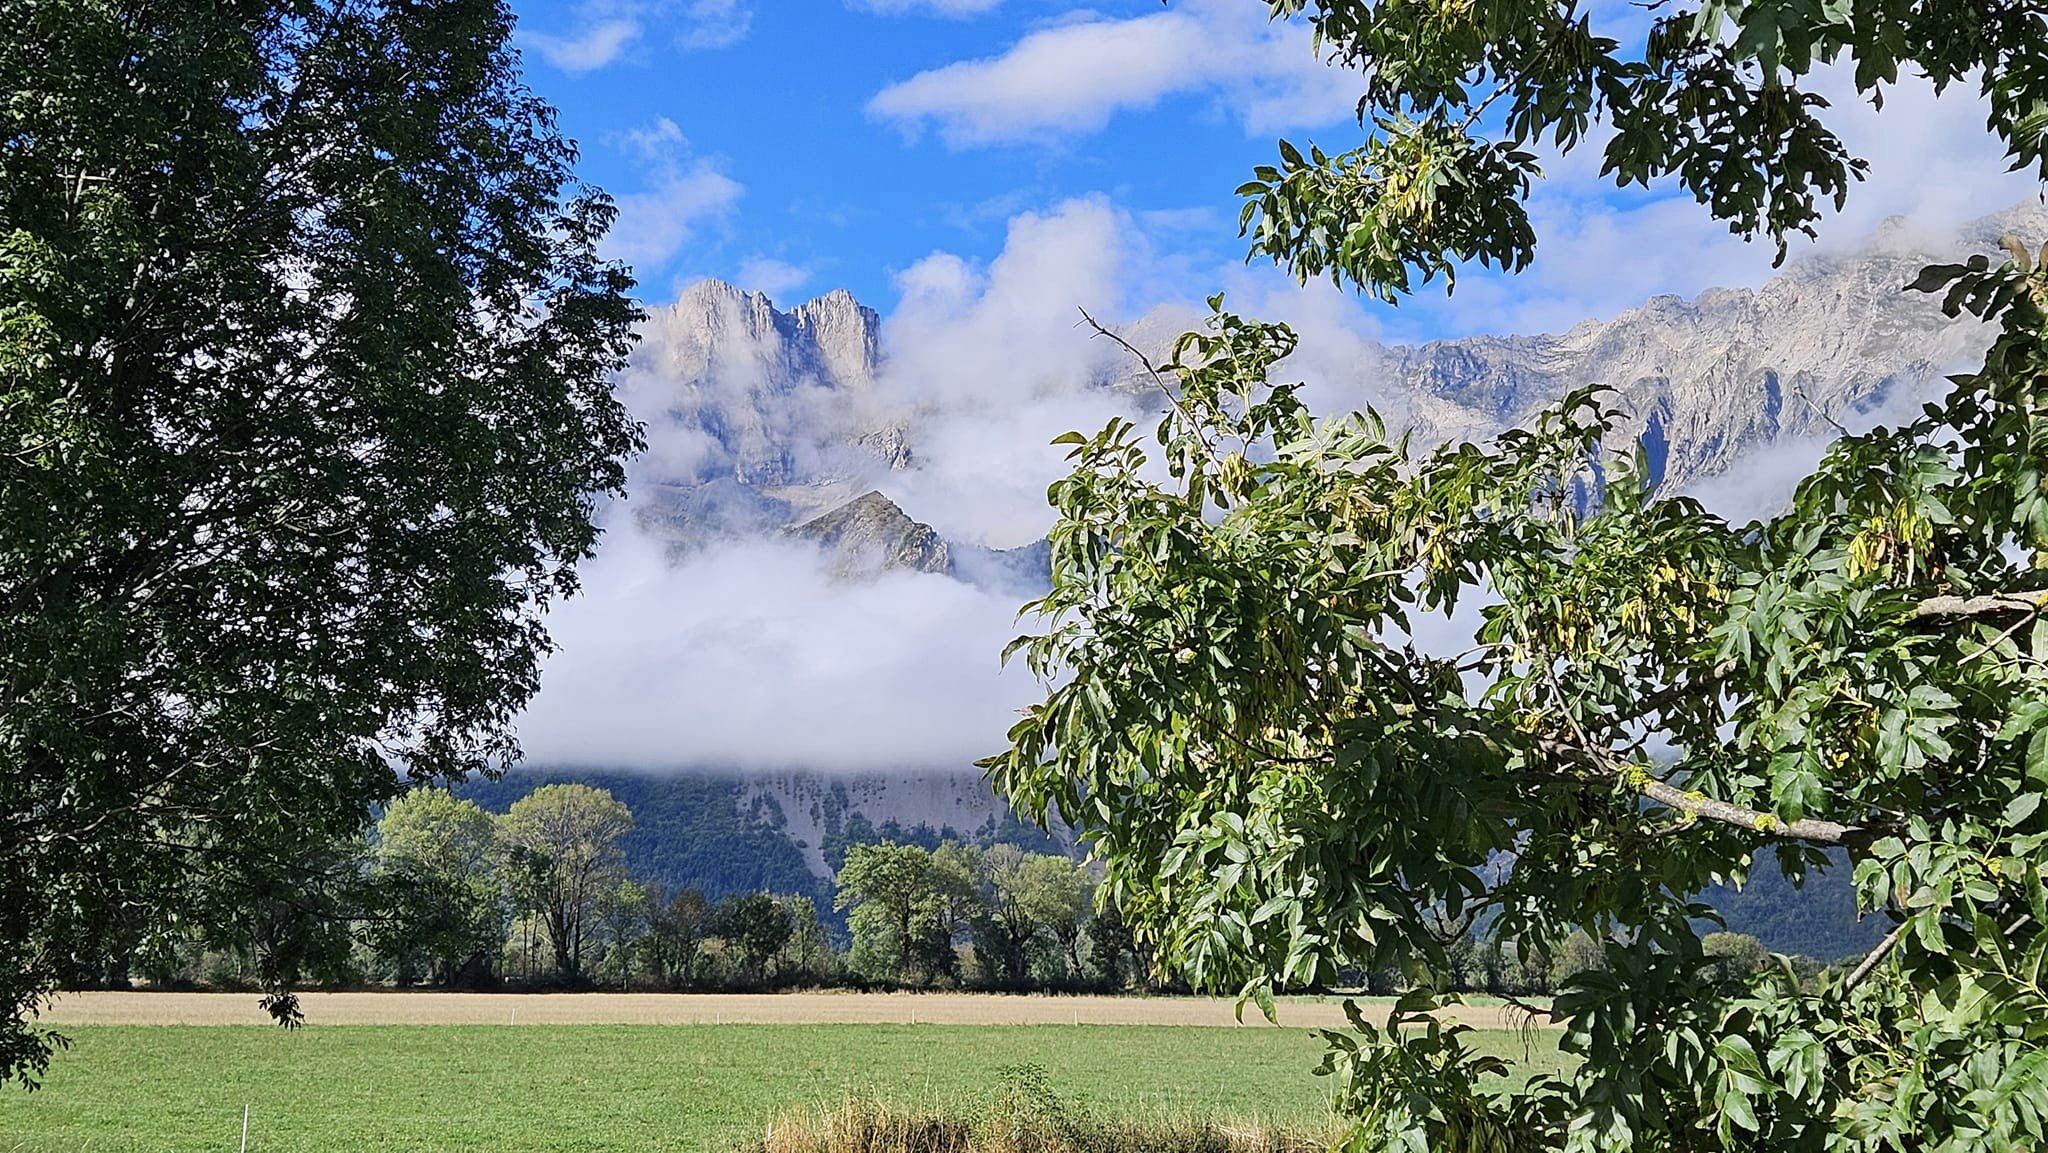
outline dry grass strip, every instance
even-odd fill
[[[1028,996],[963,993],[881,993],[825,992],[760,994],[332,992],[311,992],[300,995],[310,1025],[509,1024],[521,1025],[632,1024],[666,1025],[737,1024],[1173,1025],[1238,1026],[1231,1000],[1166,997]],[[61,994],[42,1019],[53,1026],[105,1024],[188,1025],[267,1024],[253,993],[141,992],[92,991]],[[1280,1026],[1292,1028],[1344,1028],[1345,1018],[1337,1000],[1292,999],[1280,1003]],[[1453,1016],[1480,1029],[1516,1029],[1527,1024],[1524,1013],[1503,1005],[1460,1006]],[[1362,1006],[1369,1020],[1384,1020],[1388,1005],[1371,1001]],[[1269,1027],[1254,1008],[1247,1008],[1243,1027]]]

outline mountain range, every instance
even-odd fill
[[[1410,344],[1366,343],[1343,363],[1316,363],[1322,397],[1373,407],[1420,442],[1484,438],[1521,423],[1574,387],[1604,385],[1627,415],[1622,432],[1643,441],[1658,480],[1679,489],[1727,472],[1747,454],[1787,437],[1824,437],[1925,398],[1989,343],[1980,326],[1943,317],[1934,298],[1901,290],[1925,263],[1995,250],[2001,235],[2048,233],[2048,209],[2032,201],[1936,237],[1893,220],[1854,250],[1805,255],[1757,289],[1712,289],[1690,299],[1662,295],[1612,318],[1585,321],[1560,334],[1479,336]],[[841,574],[852,578],[892,569],[1006,579],[1031,570],[1032,550],[986,550],[975,541],[947,540],[890,497],[891,480],[919,467],[919,404],[889,390],[881,317],[841,290],[781,311],[764,295],[709,279],[692,285],[671,305],[652,310],[625,380],[665,451],[648,465],[638,492],[641,522],[682,550],[721,537],[783,531],[823,547]],[[1185,308],[1161,307],[1124,326],[1120,334],[1159,360],[1197,316]],[[1142,403],[1154,388],[1133,363],[1110,361],[1085,386]]]

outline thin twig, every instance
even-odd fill
[[[1079,311],[1084,322],[1099,336],[1110,340],[1124,349],[1144,367],[1155,385],[1186,424],[1208,457],[1221,473],[1223,461],[1199,424],[1184,406],[1179,396],[1167,383],[1162,373],[1145,354],[1120,335],[1100,324],[1082,307]]]
[[[1853,989],[1869,976],[1902,938],[1911,921],[1903,921],[1881,940],[1847,977],[1842,987],[1844,993]]]
[[[2040,613],[2038,606],[2033,612],[2025,614],[1976,652],[1962,658],[1957,664],[1958,669],[1966,666],[1995,650],[1998,645],[2009,639],[2035,619]]]

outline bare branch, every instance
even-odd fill
[[[1083,308],[1079,310],[1083,320],[1097,336],[1107,338],[1127,351],[1147,372],[1155,385],[1186,424],[1220,474],[1223,467],[1223,460],[1201,426],[1183,405],[1179,396],[1167,383],[1162,372],[1151,362],[1148,356],[1120,335],[1102,325]]]

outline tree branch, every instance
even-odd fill
[[[1084,322],[1092,329],[1095,335],[1109,339],[1134,357],[1150,376],[1155,385],[1186,425],[1220,473],[1223,467],[1223,460],[1204,432],[1202,425],[1196,421],[1183,404],[1179,395],[1169,386],[1160,370],[1150,361],[1149,357],[1123,337],[1104,326],[1083,308],[1079,310]]]
[[[1999,592],[1970,597],[1948,595],[1929,598],[1918,603],[1908,613],[1909,620],[2000,615],[2010,613],[2038,613],[2048,608],[2048,590],[2025,592]]]
[[[1870,835],[1867,829],[1832,821],[1808,818],[1788,822],[1768,813],[1683,790],[1653,776],[1644,766],[1617,757],[1603,749],[1539,737],[1538,746],[1554,754],[1575,756],[1639,794],[1666,807],[1699,818],[1787,840],[1800,840],[1829,845],[1850,846],[1863,844]]]
[[[1900,941],[1912,921],[1908,920],[1900,923],[1876,945],[1847,977],[1842,985],[1842,992],[1847,993],[1867,978]]]

